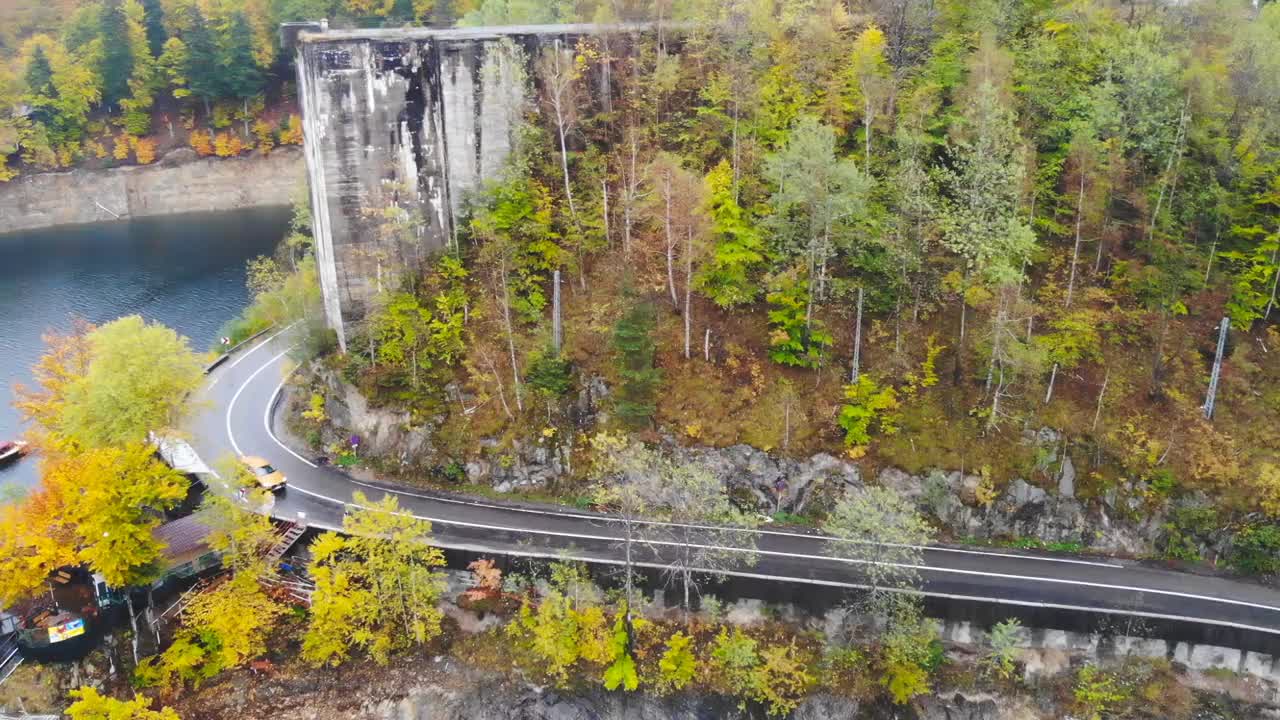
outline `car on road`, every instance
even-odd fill
[[[287,482],[286,476],[281,472],[277,470],[265,459],[257,456],[241,456],[240,461],[250,472],[258,486],[274,492],[283,490]]]

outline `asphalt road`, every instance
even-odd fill
[[[337,529],[357,490],[376,500],[386,491],[396,494],[403,509],[433,523],[434,542],[446,548],[537,557],[569,557],[598,562],[619,563],[621,522],[610,516],[550,506],[515,505],[358,481],[331,467],[317,466],[307,454],[287,447],[276,434],[275,401],[290,369],[288,333],[275,333],[249,344],[210,373],[198,411],[189,425],[193,445],[210,467],[232,454],[261,455],[288,476],[288,490],[278,499],[271,513],[281,518],[297,520],[301,513],[312,527]],[[1280,592],[1244,582],[1152,568],[1136,562],[966,548],[932,546],[924,550],[925,567],[920,569],[925,594],[966,601],[1074,611],[1106,612],[1280,635]],[[839,588],[860,586],[860,565],[828,556],[826,540],[814,533],[765,529],[757,532],[758,559],[754,565],[731,573],[739,576]],[[642,553],[642,563],[660,564],[644,553],[662,553],[660,542]]]

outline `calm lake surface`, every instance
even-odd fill
[[[290,214],[287,208],[264,208],[223,213],[185,215],[0,235],[0,440],[18,437],[24,428],[12,404],[14,383],[31,384],[31,367],[43,351],[42,334],[50,328],[66,329],[73,315],[100,324],[131,313],[165,324],[191,339],[193,349],[205,352],[216,339],[219,328],[246,305],[245,262],[256,255],[271,254],[285,232]],[[0,499],[17,488],[35,485],[38,467],[33,457],[0,468]]]

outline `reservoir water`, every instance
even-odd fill
[[[12,406],[14,383],[31,384],[31,367],[43,351],[42,334],[49,329],[66,329],[73,315],[100,324],[131,313],[162,323],[190,338],[193,349],[202,353],[215,342],[219,328],[246,305],[245,264],[252,256],[271,254],[288,226],[288,208],[264,208],[225,213],[184,215],[0,235],[0,440],[14,438],[22,433],[21,417]],[[33,457],[0,468],[0,497],[36,483],[38,462]]]

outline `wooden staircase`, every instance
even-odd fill
[[[264,558],[273,566],[279,561],[306,531],[306,526],[299,523],[287,522],[276,536],[276,541],[264,554]]]

